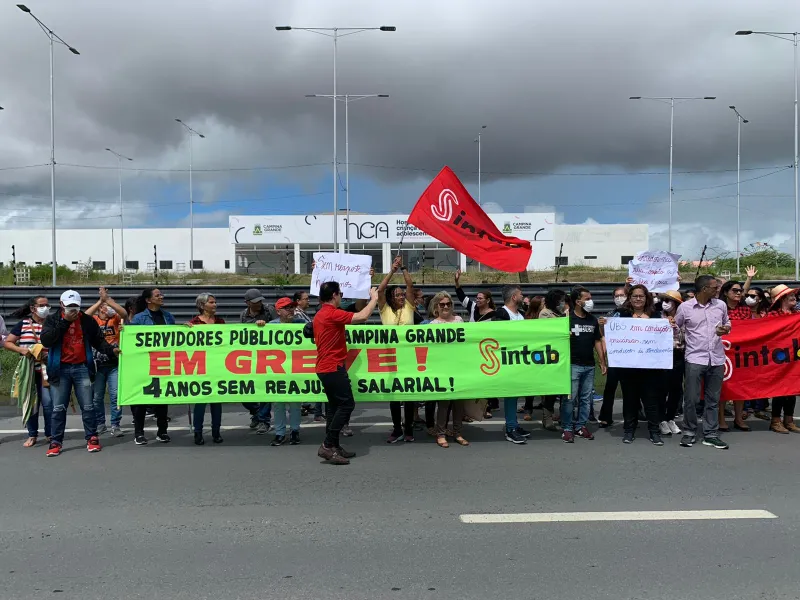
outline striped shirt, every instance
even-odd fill
[[[9,333],[19,338],[16,344],[20,347],[29,348],[40,342],[41,333],[43,324],[35,322],[31,319],[24,319],[17,324]],[[36,361],[35,370],[39,373],[42,369],[42,364]]]

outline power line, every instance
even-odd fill
[[[793,165],[789,165],[778,169],[769,173],[763,174],[752,178],[744,179],[739,182],[734,182],[709,186],[694,188],[687,188],[673,189],[673,192],[692,191],[697,191],[711,189],[715,189],[723,187],[727,187],[750,181],[761,179],[793,168]]]
[[[49,166],[49,163],[45,163],[39,164],[28,165],[9,167],[0,167],[0,171],[20,170],[40,167]]]
[[[200,169],[193,167],[192,172],[241,172],[271,170],[295,169],[325,166],[329,163],[310,163],[306,164],[275,166],[237,167],[214,168]],[[126,167],[120,167],[121,171],[142,172],[163,172],[188,173],[189,169],[177,168],[172,169],[158,168]],[[76,168],[100,170],[110,170],[117,171],[119,167],[115,166],[93,165],[69,163],[58,163],[59,166]]]

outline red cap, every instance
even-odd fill
[[[293,308],[297,305],[290,297],[284,297],[277,300],[275,304],[275,309],[284,309]]]

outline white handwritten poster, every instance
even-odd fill
[[[633,278],[633,285],[640,284],[645,285],[650,292],[663,292],[679,289],[678,276],[678,261],[680,255],[658,250],[639,252],[629,264],[629,277]]]
[[[609,367],[664,369],[673,369],[673,328],[668,319],[609,318],[604,328]]]
[[[366,255],[331,253],[313,253],[315,263],[311,280],[310,295],[319,297],[320,284],[331,281],[339,282],[344,298],[351,299],[369,299],[369,292],[371,285],[371,279],[370,272],[372,264],[372,257]]]

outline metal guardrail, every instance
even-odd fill
[[[217,299],[219,316],[230,322],[236,322],[245,306],[244,292],[252,286],[185,286],[159,286],[165,297],[165,309],[173,313],[178,323],[187,322],[196,314],[195,299],[200,292],[212,293]],[[595,304],[595,314],[600,315],[613,308],[613,290],[623,283],[571,282],[567,283],[532,283],[519,285],[527,297],[545,295],[549,289],[562,289],[568,292],[573,286],[580,285],[591,291]],[[10,314],[35,295],[43,295],[49,298],[52,306],[57,305],[60,294],[67,288],[31,287],[0,287],[0,313],[5,319],[8,326],[13,325],[13,319],[9,319]],[[286,296],[291,297],[295,292],[308,290],[307,286],[258,286],[270,306],[279,298]],[[122,305],[128,297],[139,295],[143,287],[116,286],[108,288],[111,296]],[[471,297],[481,290],[490,290],[497,304],[502,304],[501,285],[471,285],[462,286],[466,294]],[[79,286],[74,288],[81,294],[86,308],[98,300],[98,287]],[[455,296],[454,287],[441,285],[419,285],[425,295],[432,295],[443,289]],[[782,282],[794,287],[800,287],[800,283],[780,281],[763,281],[752,284],[766,289]],[[316,300],[312,297],[309,313],[316,311]],[[682,285],[681,290],[690,289],[692,285]],[[460,303],[456,302],[456,309],[461,310]],[[373,320],[377,322],[377,313]]]

